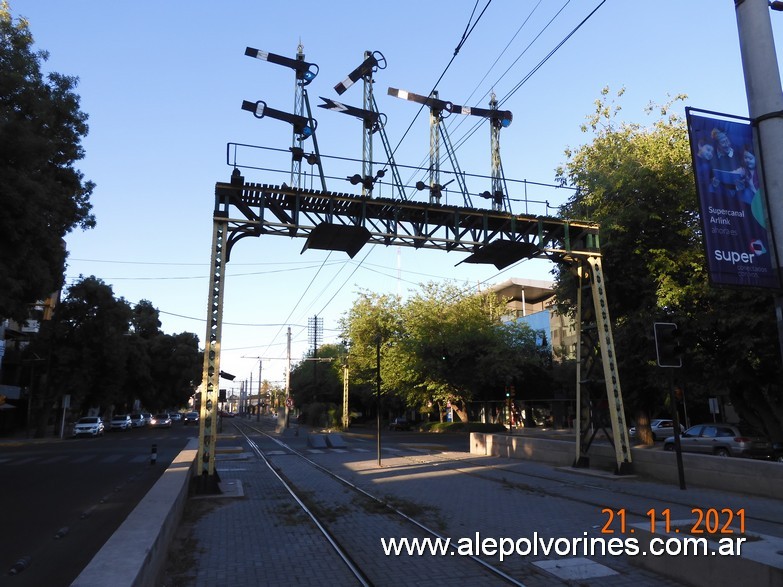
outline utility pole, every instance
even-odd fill
[[[783,262],[783,96],[769,9],[783,10],[783,3],[764,0],[735,0],[735,6],[749,114],[756,131],[756,152],[760,154],[766,199],[775,253],[775,265],[779,278],[783,276],[782,266]],[[781,356],[783,360],[783,296],[779,293],[775,297],[776,315]]]
[[[264,362],[260,359],[258,359],[258,398],[260,401],[261,397],[261,393],[263,390],[264,385],[264,381],[261,377],[261,367],[262,369]]]
[[[287,361],[285,383],[285,428],[288,428],[289,424],[289,415],[290,393],[291,356],[291,329],[289,325],[287,329]]]

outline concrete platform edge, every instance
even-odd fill
[[[75,587],[104,587],[108,585],[115,587],[153,587],[158,573],[165,563],[169,545],[182,517],[197,454],[198,439],[192,439],[121,525],[70,586]],[[160,520],[161,524],[152,524],[151,520]]]
[[[769,498],[779,498],[780,488],[783,484],[783,467],[779,463],[742,458],[722,457],[698,454],[683,454],[686,485],[716,489]],[[470,453],[479,455],[530,460],[563,468],[571,466],[576,459],[574,442],[561,439],[542,438],[531,436],[481,433],[472,432],[470,436]],[[632,459],[632,472],[637,475],[665,483],[678,484],[675,453],[633,447],[631,451]],[[610,445],[594,445],[590,452],[590,469],[596,471],[610,471],[616,466],[614,450]],[[574,467],[575,474],[580,471]]]

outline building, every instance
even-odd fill
[[[554,311],[554,298],[553,283],[548,281],[512,278],[489,288],[500,297],[508,299],[507,306],[508,312],[503,321],[521,320],[537,331],[543,331],[547,344],[552,348],[553,360],[557,362],[575,360],[576,354],[577,335],[574,321],[569,317],[561,315]]]
[[[536,390],[529,389],[519,390],[515,399],[521,412],[529,409],[534,415],[535,420],[545,421],[558,427],[570,426],[575,414],[575,390],[577,335],[574,319],[555,312],[553,283],[548,281],[513,278],[490,287],[490,291],[507,300],[507,313],[503,318],[503,322],[522,321],[529,325],[534,331],[542,333],[537,342],[544,347],[551,349],[552,363],[552,375],[554,387],[551,395],[544,397]]]

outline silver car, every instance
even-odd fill
[[[772,453],[772,445],[768,440],[749,433],[736,425],[719,423],[711,423],[697,425],[690,428],[683,433],[680,439],[682,451],[722,456],[730,456],[769,459]],[[674,436],[664,439],[664,450],[674,450]]]
[[[129,414],[115,414],[110,421],[110,430],[129,430],[132,426],[132,422]]]
[[[130,414],[131,422],[133,428],[138,428],[146,426],[147,422],[143,414]]]

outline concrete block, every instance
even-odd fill
[[[783,480],[783,467],[779,463],[749,459],[683,453],[683,464],[686,486],[692,485],[779,499]],[[477,433],[470,433],[470,450],[472,454],[531,460],[551,464],[558,467],[572,466],[576,459],[574,440],[544,438],[537,436]],[[631,449],[632,473],[640,476],[675,485],[679,482],[675,453],[638,447]],[[617,468],[614,449],[608,444],[593,444],[589,450],[590,469],[613,471]]]
[[[332,448],[348,448],[342,435],[338,433],[326,433],[326,438],[327,444]]]
[[[629,526],[638,540],[641,551],[648,554],[627,557],[632,564],[695,587],[735,587],[738,582],[756,587],[778,587],[783,584],[783,558],[779,553],[783,551],[783,539],[750,532],[746,534],[747,540],[737,546],[737,542],[742,536],[736,528],[733,533],[708,540],[702,535],[698,536],[671,531],[667,533],[660,522],[653,535],[648,524],[634,524]],[[675,554],[652,555],[652,539],[657,539],[656,552],[667,549],[674,553],[679,547],[691,555]],[[693,520],[671,520],[670,529],[680,528],[687,532]],[[719,554],[720,538],[733,541],[730,545],[734,554]],[[707,544],[707,553],[702,553],[702,544]],[[697,555],[690,554],[698,551]]]
[[[309,447],[314,448],[328,448],[326,437],[324,434],[315,434],[312,433],[308,434],[307,443]]]

